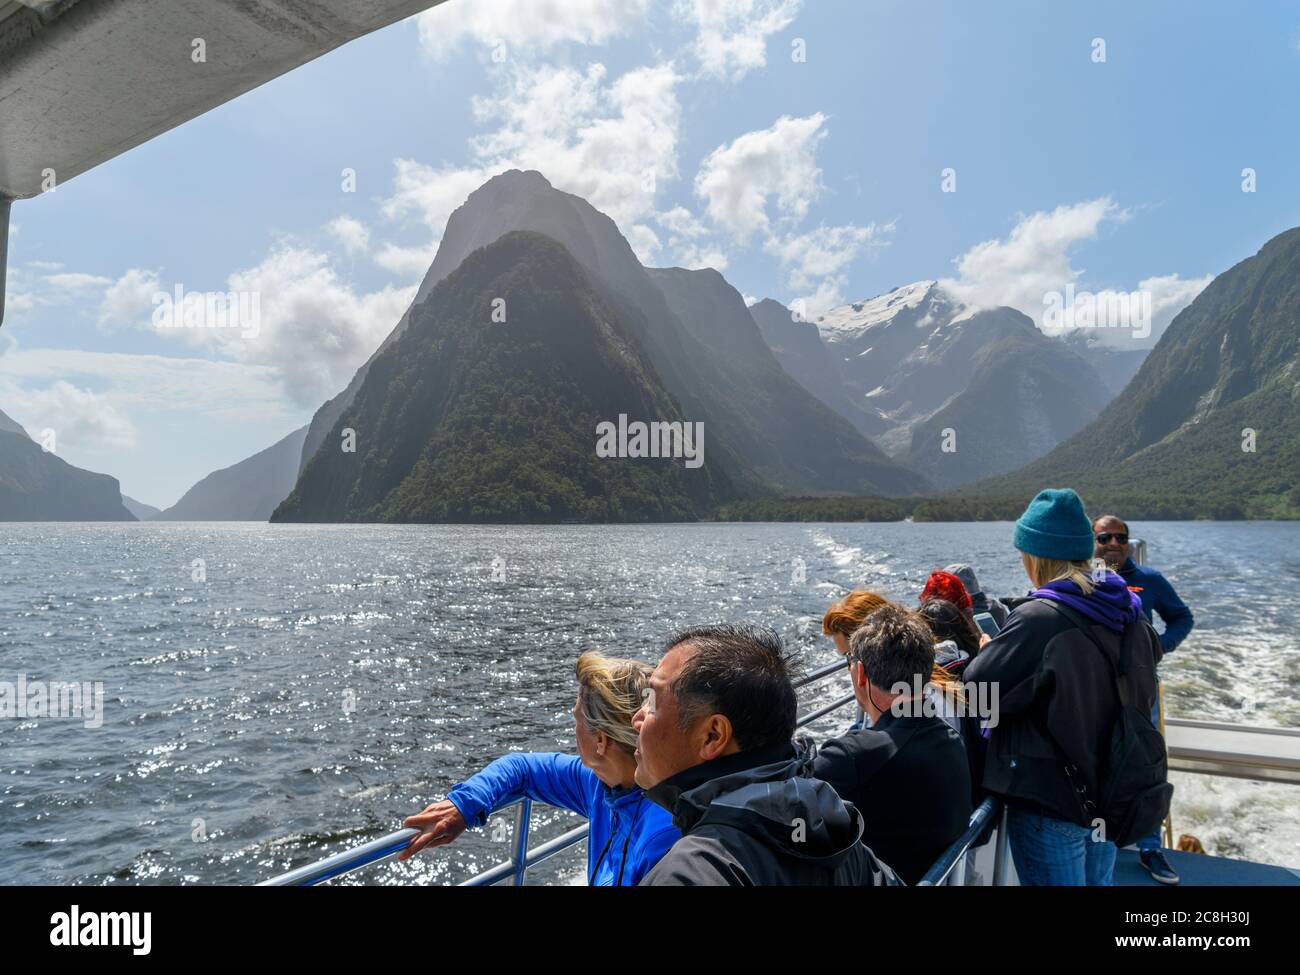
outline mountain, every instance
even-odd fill
[[[623,317],[598,291],[578,261],[560,243],[535,232],[511,232],[470,254],[415,307],[405,327],[370,363],[354,399],[308,463],[292,493],[276,511],[272,521],[497,522],[677,521],[695,519],[736,495],[712,447],[712,432],[706,424],[702,466],[688,467],[685,459],[597,455],[598,426],[607,422],[693,422],[663,385]],[[493,321],[494,304],[505,301],[506,321]],[[348,430],[355,431],[355,453],[344,449]]]
[[[155,516],[157,521],[267,521],[278,504],[292,491],[297,479],[298,462],[308,428],[302,427],[260,452],[240,462],[207,475],[186,492],[176,504]]]
[[[371,358],[358,371],[346,389],[321,407],[312,420],[303,450],[302,468],[319,448],[325,436],[355,397],[371,364],[406,330],[416,309],[426,300],[438,283],[454,271],[472,251],[492,243],[508,232],[524,230],[545,234],[563,245],[598,282],[626,302],[641,302],[647,316],[652,317],[663,302],[613,221],[580,198],[554,189],[539,172],[512,170],[492,178],[474,192],[451,215],[436,254],[408,310]]]
[[[111,476],[86,471],[70,465],[32,440],[18,424],[0,411],[0,521],[135,521],[135,517],[122,504],[119,481]]]
[[[1068,484],[1077,488],[1095,511],[1105,506],[1123,512],[1141,509],[1146,517],[1271,517],[1300,515],[1300,293],[1300,227],[1273,238],[1259,252],[1216,277],[1200,295],[1174,318],[1127,387],[1086,427],[1045,456],[1019,471],[970,486],[962,493],[990,497],[1027,497],[1046,484]]]
[[[30,437],[22,426],[0,411],[0,432],[4,432],[15,433],[23,437]]]
[[[161,509],[135,500],[126,495],[122,495],[122,504],[137,520],[141,521],[152,520],[161,514]]]
[[[1087,362],[1038,330],[1026,317],[1022,334],[1006,337],[985,346],[974,356],[972,375],[965,389],[913,428],[906,461],[941,487],[957,486],[1017,468],[1050,451],[1097,415],[1111,396]],[[945,451],[945,431],[952,431],[951,451]]]
[[[804,356],[793,366],[806,386],[830,390],[838,375],[839,390],[821,394],[829,405],[851,401],[852,408],[836,407],[841,414],[856,420],[896,459],[943,487],[952,487],[1018,468],[1047,452],[1092,419],[1114,394],[1081,353],[1062,339],[1045,336],[1025,314],[1006,306],[979,310],[963,304],[936,282],[926,280],[895,289],[881,296],[832,308],[813,322],[833,367],[818,364],[808,338],[803,339]]]
[[[540,173],[514,170],[488,180],[452,214],[434,260],[411,307],[381,347],[343,392],[320,408],[313,420],[303,447],[303,469],[351,405],[377,359],[398,341],[435,290],[471,253],[514,231],[533,231],[555,240],[578,262],[590,284],[690,420],[704,422],[709,434],[709,456],[738,491],[756,494],[784,491],[823,493],[904,493],[924,488],[924,480],[890,460],[829,411],[820,409],[806,389],[774,376],[749,345],[739,360],[697,338],[708,330],[684,324],[610,218],[579,197],[556,190]],[[810,425],[794,432],[787,416],[804,417]],[[773,388],[759,393],[758,385],[771,382]],[[845,446],[845,457],[831,452]],[[736,311],[727,301],[729,317]]]
[[[1067,346],[1090,364],[1112,395],[1118,395],[1136,374],[1149,352],[1149,348],[1129,348],[1103,343],[1097,329],[1076,328],[1059,337]]]
[[[865,399],[879,410],[880,404],[872,402],[890,385],[899,386],[899,367],[905,363],[923,365],[937,330],[949,337],[960,334],[962,321],[969,317],[969,309],[933,281],[921,281],[891,291],[877,297],[836,307],[817,317],[814,323],[831,356],[839,363],[841,381],[855,403]],[[943,385],[950,391],[960,383],[951,380]],[[937,344],[933,350],[937,354],[941,350]]]
[[[815,324],[797,318],[787,306],[767,297],[748,309],[766,343],[782,367],[790,376],[827,406],[850,421],[861,432],[869,436],[875,436],[885,432],[890,426],[888,420],[876,411],[868,411],[864,403],[860,407],[844,386],[840,364],[827,348]]]
[[[892,462],[837,412],[813,396],[787,373],[772,353],[742,297],[716,270],[648,269],[649,276],[664,295],[671,310],[693,338],[713,355],[713,394],[727,404],[738,407],[726,428],[738,452],[768,480],[798,488],[826,491],[858,484],[872,484],[878,493],[903,494],[915,489],[918,479]],[[834,470],[827,470],[827,457],[834,459]]]
[[[842,381],[849,396],[888,424],[877,440],[893,455],[906,454],[912,438],[912,428],[965,389],[970,379],[972,361],[982,349],[1005,338],[1022,335],[1029,319],[1007,307],[977,313],[951,296],[934,281],[923,281],[894,290],[878,297],[832,308],[814,321],[831,355],[839,362]]]

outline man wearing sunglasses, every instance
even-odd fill
[[[1103,515],[1094,521],[1094,559],[1101,559],[1124,579],[1127,586],[1139,596],[1144,614],[1149,622],[1153,622],[1153,612],[1161,618],[1166,628],[1160,637],[1163,654],[1168,654],[1180,644],[1193,627],[1193,614],[1160,571],[1139,565],[1132,561],[1128,525],[1115,515]],[[1137,843],[1141,862],[1156,881],[1175,886],[1181,880],[1161,851],[1159,831],[1142,839]],[[1151,720],[1159,727],[1159,696]]]

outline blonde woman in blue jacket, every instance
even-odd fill
[[[653,668],[641,661],[611,658],[590,650],[577,660],[578,695],[573,709],[578,756],[555,753],[516,753],[499,759],[452,789],[447,798],[406,819],[404,825],[422,830],[398,859],[454,841],[466,828],[483,826],[493,811],[524,797],[574,811],[589,820],[587,881],[591,886],[636,886],[680,836],[667,811],[650,801],[634,780],[637,737],[630,721],[640,707]]]

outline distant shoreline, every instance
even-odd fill
[[[802,497],[744,500],[722,506],[709,520],[748,522],[856,522],[898,522],[910,518],[916,522],[959,522],[1014,521],[1020,516],[1034,492],[1019,497],[950,496],[901,498],[865,497]],[[1150,497],[1140,493],[1080,491],[1090,512],[1119,511],[1126,519],[1146,521],[1300,521],[1300,507],[1293,505],[1290,496],[1257,496],[1241,502],[1214,502],[1207,499],[1173,495]]]

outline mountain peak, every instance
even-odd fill
[[[539,170],[528,170],[510,169],[490,178],[470,194],[470,198],[481,193],[489,194],[506,189],[518,192],[546,192],[555,190],[553,185]]]
[[[883,294],[832,308],[815,320],[824,340],[833,344],[858,341],[869,331],[896,324],[906,324],[918,327],[949,322],[961,316],[966,307],[942,288],[936,280],[923,280],[895,288]]]
[[[15,433],[29,439],[30,438],[25,429],[2,411],[0,411],[0,431]]]

